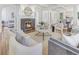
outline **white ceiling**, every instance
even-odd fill
[[[28,4],[28,5],[40,6],[41,8],[43,8],[43,9],[52,9],[52,10],[59,10],[60,9],[61,10],[62,9],[63,10],[72,8],[74,6],[78,4]],[[17,5],[17,4],[0,4],[0,9],[9,6]],[[18,5],[19,5],[19,4]]]
[[[16,6],[17,4],[0,4],[0,9],[3,8],[11,6]],[[18,4],[18,5],[19,5],[20,4]]]
[[[41,7],[49,8],[53,10],[60,9],[68,9],[74,7],[72,6],[77,6],[77,4],[40,4]]]

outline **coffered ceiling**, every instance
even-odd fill
[[[72,8],[73,7],[78,5],[76,4],[40,4],[41,7],[50,9],[55,10],[63,10]]]
[[[43,9],[47,9],[56,10],[62,10],[71,9],[73,7],[79,5],[77,4],[24,4],[26,5],[37,6],[38,8],[38,6]],[[3,8],[9,6],[16,5],[18,4],[0,4],[0,8]],[[19,3],[18,5],[20,6]]]

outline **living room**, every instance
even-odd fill
[[[53,54],[55,53],[56,55],[56,52],[53,52],[53,53],[50,51],[54,49],[51,48],[50,50],[50,46],[52,45],[49,44],[50,40],[50,38],[56,39],[62,41],[63,41],[63,37],[66,38],[73,36],[73,33],[74,34],[78,34],[79,19],[79,5],[70,4],[64,5],[66,4],[59,4],[61,5],[57,4],[10,4],[12,5],[8,4],[4,4],[6,5],[2,4],[0,10],[1,10],[0,14],[1,18],[1,26],[0,24],[1,29],[2,39],[5,39],[1,41],[3,45],[7,47],[0,46],[2,47],[1,52],[2,50],[1,54],[13,54],[17,55],[19,54],[23,55],[21,54],[30,55],[40,55],[44,54],[43,55]],[[72,40],[67,39],[69,45],[70,44],[72,46],[76,46],[76,47],[78,46],[78,42],[73,44]],[[77,39],[78,36],[74,35]],[[59,51],[58,54],[61,54]],[[6,42],[8,43],[5,43]]]

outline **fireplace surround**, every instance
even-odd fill
[[[24,31],[22,32],[29,33],[35,31],[35,19],[33,18],[22,18],[21,21],[21,29]]]

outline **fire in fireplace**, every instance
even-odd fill
[[[26,27],[28,28],[32,27],[32,22],[30,21],[26,21]]]
[[[35,31],[35,19],[31,18],[25,18],[21,19],[21,28],[25,33],[29,33]]]

